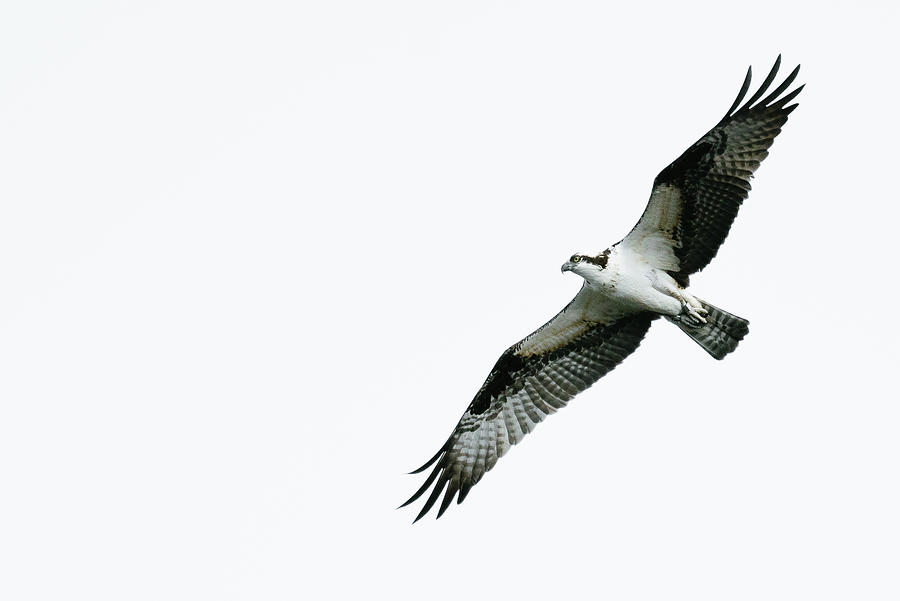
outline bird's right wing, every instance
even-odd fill
[[[412,503],[434,485],[416,521],[433,507],[441,493],[446,489],[438,513],[439,518],[459,492],[457,503],[462,502],[470,490],[510,447],[518,442],[546,417],[564,406],[576,395],[589,387],[636,349],[656,315],[644,312],[635,313],[622,310],[584,286],[567,307],[545,325],[503,353],[446,442],[431,460],[413,473],[418,473],[435,464],[425,483],[403,506]]]

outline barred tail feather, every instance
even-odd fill
[[[698,299],[708,312],[706,316],[707,323],[699,326],[692,326],[682,321],[678,321],[668,318],[717,360],[723,359],[726,355],[735,350],[738,344],[749,331],[749,321],[722,310],[702,300]]]

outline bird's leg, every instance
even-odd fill
[[[682,321],[692,326],[699,326],[705,324],[708,311],[703,308],[703,304],[690,293],[679,285],[672,276],[662,270],[654,269],[650,276],[651,284],[655,290],[681,303],[681,311],[674,315],[667,313],[676,321]]]
[[[705,316],[708,312],[705,308],[704,310],[702,303],[692,295],[685,290],[683,288],[680,292],[681,297],[683,302],[685,302],[699,313]]]
[[[702,306],[698,307],[693,306],[687,299],[681,299],[682,305],[682,313],[674,319],[686,322],[690,325],[697,326],[707,323],[705,316],[708,312]]]
[[[675,296],[682,304],[682,312],[678,317],[689,324],[695,326],[699,326],[707,322],[705,316],[709,313],[696,298],[683,289],[674,290]]]
[[[679,286],[669,277],[665,278],[659,278],[655,283],[654,287],[677,300],[681,303],[681,313],[673,318],[678,321],[683,321],[693,326],[699,326],[707,322],[705,316],[709,313],[703,307],[701,302],[683,288]]]

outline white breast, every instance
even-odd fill
[[[653,286],[656,276],[656,271],[641,255],[615,246],[609,256],[606,268],[598,272],[592,272],[590,278],[586,278],[593,288],[616,303],[635,310],[649,310],[667,314],[681,310],[679,301],[659,291]]]

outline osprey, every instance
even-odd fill
[[[645,213],[626,237],[597,255],[575,254],[561,267],[584,278],[583,287],[566,307],[542,327],[504,351],[442,448],[414,474],[435,465],[424,484],[400,507],[408,505],[434,486],[415,522],[425,515],[444,492],[437,516],[441,516],[458,493],[457,504],[462,502],[474,484],[515,444],[544,419],[606,374],[636,349],[653,321],[661,316],[677,326],[716,359],[724,359],[748,333],[748,322],[688,293],[689,276],[703,269],[715,256],[751,187],[749,181],[797,104],[787,104],[799,94],[803,85],[782,96],[799,73],[799,64],[776,89],[763,98],[778,73],[780,55],[760,87],[739,109],[752,81],[750,68],[734,102],[721,121],[656,176]]]

